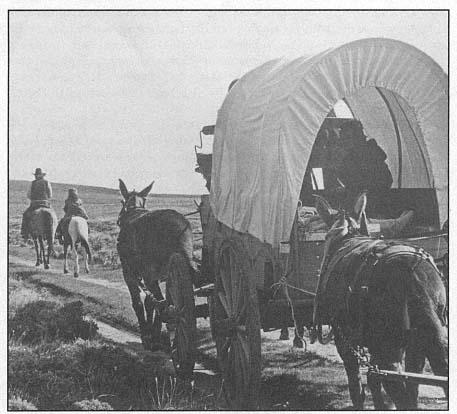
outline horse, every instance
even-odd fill
[[[57,225],[57,217],[55,212],[52,208],[46,207],[41,207],[34,210],[30,213],[29,223],[28,227],[29,233],[33,240],[37,257],[36,262],[37,267],[44,263],[44,269],[49,269],[50,266],[49,261],[50,256],[53,251],[54,235]],[[47,255],[46,253],[44,245],[45,240],[47,243]]]
[[[133,191],[129,192],[123,181],[119,178],[119,186],[121,194],[124,198],[118,221],[120,232],[118,237],[117,248],[123,272],[124,279],[129,291],[133,308],[138,320],[141,338],[143,346],[146,350],[152,350],[156,347],[160,347],[161,321],[157,314],[156,303],[165,302],[158,282],[163,280],[171,257],[178,253],[183,257],[191,275],[193,271],[191,263],[193,251],[193,235],[190,223],[183,215],[174,210],[166,209],[150,211],[145,208],[146,198],[152,188],[154,182],[139,192]],[[143,302],[141,298],[141,291],[147,294]]]
[[[356,201],[352,215],[347,214],[344,210],[333,213],[327,201],[316,195],[316,209],[330,229],[326,236],[318,286],[316,294],[313,326],[314,332],[321,331],[324,323],[331,325],[337,349],[343,361],[347,375],[351,399],[355,409],[363,409],[365,395],[359,370],[360,349],[367,348],[370,355],[369,366],[387,370],[400,371],[404,360],[406,372],[422,373],[427,358],[435,375],[448,376],[448,339],[446,309],[446,290],[440,273],[430,255],[421,249],[403,241],[372,239],[368,234],[365,210],[367,199],[366,193],[361,193]],[[401,410],[417,409],[418,385],[410,383],[397,383],[368,375],[368,383],[376,409],[386,409],[381,390],[382,385],[397,408]]]
[[[74,261],[74,278],[79,277],[79,259],[77,250],[80,243],[84,248],[84,264],[86,273],[90,272],[88,263],[90,262],[92,258],[88,235],[88,226],[87,221],[84,217],[74,216],[70,220],[67,232],[63,235],[64,240],[63,244],[64,250],[64,272],[65,274],[69,273],[67,261],[68,253],[68,247],[71,247]]]

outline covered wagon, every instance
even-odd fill
[[[233,408],[256,408],[258,401],[261,365],[261,331],[291,326],[310,326],[326,227],[321,225],[314,209],[313,194],[322,195],[336,205],[343,205],[354,194],[334,175],[337,168],[333,150],[345,146],[339,141],[338,130],[350,119],[359,120],[368,139],[374,140],[385,155],[384,160],[391,177],[389,187],[380,194],[370,194],[367,209],[372,234],[379,237],[408,239],[426,249],[438,260],[447,254],[447,242],[441,229],[448,218],[448,76],[438,64],[417,48],[395,40],[375,38],[356,41],[313,55],[291,60],[277,59],[266,63],[242,76],[230,89],[218,112],[216,126],[203,128],[201,133],[214,135],[212,155],[197,154],[198,169],[207,179],[210,194],[202,196],[200,210],[203,234],[202,276],[215,287],[208,290],[210,320],[224,382],[224,392]],[[346,109],[343,117],[338,110],[342,105]]]

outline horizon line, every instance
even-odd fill
[[[115,191],[119,191],[119,189],[118,188],[114,188],[98,185],[86,184],[64,183],[60,182],[52,181],[52,185],[56,184],[59,185],[65,185],[75,187],[89,187],[98,188]],[[192,197],[204,195],[203,193],[169,193],[165,193],[161,192],[163,193],[152,193],[148,195],[151,196],[166,196],[170,195],[175,196],[194,196]],[[9,182],[13,181],[30,182],[30,180],[9,178],[8,181]]]

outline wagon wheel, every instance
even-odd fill
[[[223,390],[227,401],[232,409],[256,409],[258,404],[258,397],[260,384],[261,356],[260,318],[255,280],[247,256],[242,247],[231,241],[227,241],[222,244],[219,254],[218,267],[216,275],[214,296],[210,302],[210,313],[212,333],[216,344],[219,363],[223,378]]]
[[[190,267],[185,257],[182,254],[176,253],[171,256],[169,263],[169,269],[166,287],[166,295],[169,306],[172,310],[173,316],[168,319],[167,327],[170,337],[172,358],[177,376],[182,379],[188,379],[192,378],[195,363],[196,345],[196,330],[195,303],[191,278]]]

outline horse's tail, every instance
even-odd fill
[[[93,261],[92,260],[92,255],[90,247],[88,242],[85,238],[81,238],[81,244],[84,248],[87,254],[89,262]]]
[[[49,245],[53,246],[54,243],[55,232],[57,223],[57,216],[56,216],[54,211],[49,209],[50,210],[47,210],[43,209],[44,225],[45,230],[44,235],[46,240],[48,241]]]

